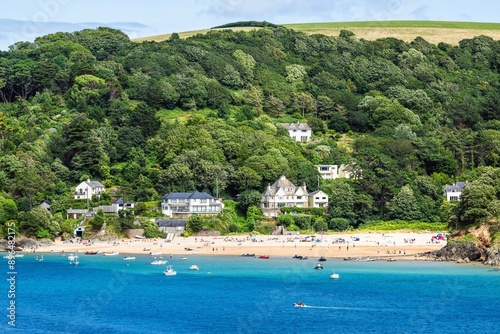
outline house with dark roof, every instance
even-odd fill
[[[215,215],[222,211],[224,204],[219,200],[204,192],[193,191],[195,192],[175,192],[162,196],[162,201],[161,206],[163,214],[170,217],[187,218],[194,214],[209,215]]]
[[[456,182],[455,184],[451,185],[446,185],[444,189],[444,196],[446,197],[447,201],[459,201],[461,196],[462,191],[464,187],[466,184],[466,182]]]
[[[281,123],[281,125],[285,127],[289,132],[290,137],[296,141],[301,142],[306,142],[311,140],[312,133],[312,129],[311,128],[308,124],[304,123],[298,123]]]
[[[82,182],[76,187],[74,195],[74,199],[84,199],[91,200],[93,195],[100,197],[101,194],[105,192],[105,188],[100,181],[91,181],[90,179],[86,179],[88,180]]]
[[[186,220],[184,219],[156,219],[155,221],[158,226],[158,229],[168,234],[173,234],[178,236],[180,235],[185,231],[186,227]]]
[[[301,186],[296,186],[283,175],[276,182],[271,185],[270,184],[262,195],[261,206],[264,215],[270,217],[275,217],[279,215],[281,207],[294,207],[303,208],[308,207],[308,194],[305,183]]]
[[[317,208],[322,207],[326,207],[328,206],[329,196],[324,192],[320,190],[317,190],[308,194],[308,207]]]
[[[264,193],[262,194],[261,207],[265,216],[270,217],[277,217],[281,212],[281,207],[294,207],[298,208],[319,207],[327,207],[328,205],[329,198],[327,194],[320,190],[308,193],[305,183],[301,186],[296,186],[283,175],[273,184],[268,186]]]

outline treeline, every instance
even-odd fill
[[[420,37],[409,43],[392,38],[369,41],[359,39],[349,31],[342,31],[338,37],[302,34],[282,27],[267,27],[248,32],[214,31],[182,40],[176,33],[167,41],[134,43],[122,32],[108,28],[51,34],[37,38],[34,43],[20,42],[0,54],[0,166],[0,195],[9,202],[9,215],[0,205],[0,223],[23,217],[44,200],[51,201],[54,215],[75,206],[71,190],[82,180],[89,178],[100,180],[113,195],[140,202],[158,201],[167,192],[200,190],[226,198],[239,199],[241,214],[262,217],[254,209],[259,206],[261,190],[284,174],[295,184],[306,183],[309,192],[320,188],[330,196],[329,208],[318,222],[318,226],[357,226],[369,221],[398,219],[409,221],[471,223],[461,215],[468,210],[443,201],[443,186],[454,181],[474,181],[485,167],[500,168],[500,42],[484,36],[463,40],[456,46],[446,44],[432,45]],[[315,164],[349,164],[356,178],[347,180],[326,181],[319,179]],[[314,141],[304,144],[295,143],[278,123],[307,121],[313,129]],[[254,226],[247,216],[247,228]]]

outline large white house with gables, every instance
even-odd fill
[[[163,196],[161,206],[163,214],[170,217],[187,218],[194,214],[211,215],[215,215],[222,211],[224,205],[221,201],[206,193],[195,191],[190,193],[184,192],[180,193],[178,192],[174,192]]]
[[[269,185],[262,195],[261,206],[264,215],[268,217],[277,217],[280,213],[280,209],[283,207],[295,207],[299,208],[316,207],[326,207],[328,204],[328,195],[321,191],[316,191],[309,194],[304,183],[302,186],[296,186],[288,180],[286,178],[283,174],[273,185]]]
[[[103,184],[101,182],[97,181],[92,181],[88,178],[87,180],[80,183],[76,188],[74,195],[74,199],[84,199],[91,200],[93,195],[100,197],[101,194],[105,192],[105,188]]]

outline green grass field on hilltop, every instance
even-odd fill
[[[421,37],[430,42],[437,44],[441,42],[457,45],[461,40],[481,35],[489,36],[495,40],[500,40],[500,23],[463,22],[447,21],[356,21],[354,22],[333,22],[311,23],[300,23],[282,24],[284,27],[308,34],[321,34],[329,36],[337,36],[341,30],[350,30],[359,38],[370,40],[375,40],[381,38],[393,37],[408,42],[412,41],[417,37]],[[158,42],[169,39],[171,33],[135,39],[133,40],[137,42],[146,41],[154,41]],[[183,32],[177,32],[181,38],[187,38],[198,34],[202,34],[215,29],[206,29]],[[216,28],[219,29],[230,29],[240,31],[248,31],[261,28],[255,27],[233,27],[229,28]]]

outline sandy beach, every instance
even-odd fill
[[[240,256],[244,254],[267,255],[271,257],[292,257],[296,255],[305,256],[312,258],[323,256],[327,258],[346,258],[350,257],[355,259],[359,257],[407,259],[426,259],[424,253],[438,250],[446,245],[446,241],[442,240],[436,241],[431,238],[437,233],[369,233],[349,234],[334,234],[310,236],[302,235],[271,236],[267,235],[251,236],[186,237],[176,237],[168,243],[163,239],[124,239],[112,241],[99,241],[67,242],[57,241],[53,244],[46,246],[40,246],[35,249],[27,250],[25,252],[48,253],[84,253],[88,251],[97,251],[99,255],[114,252],[125,255],[136,254],[174,256],[188,256],[189,254],[208,255],[225,255]]]

